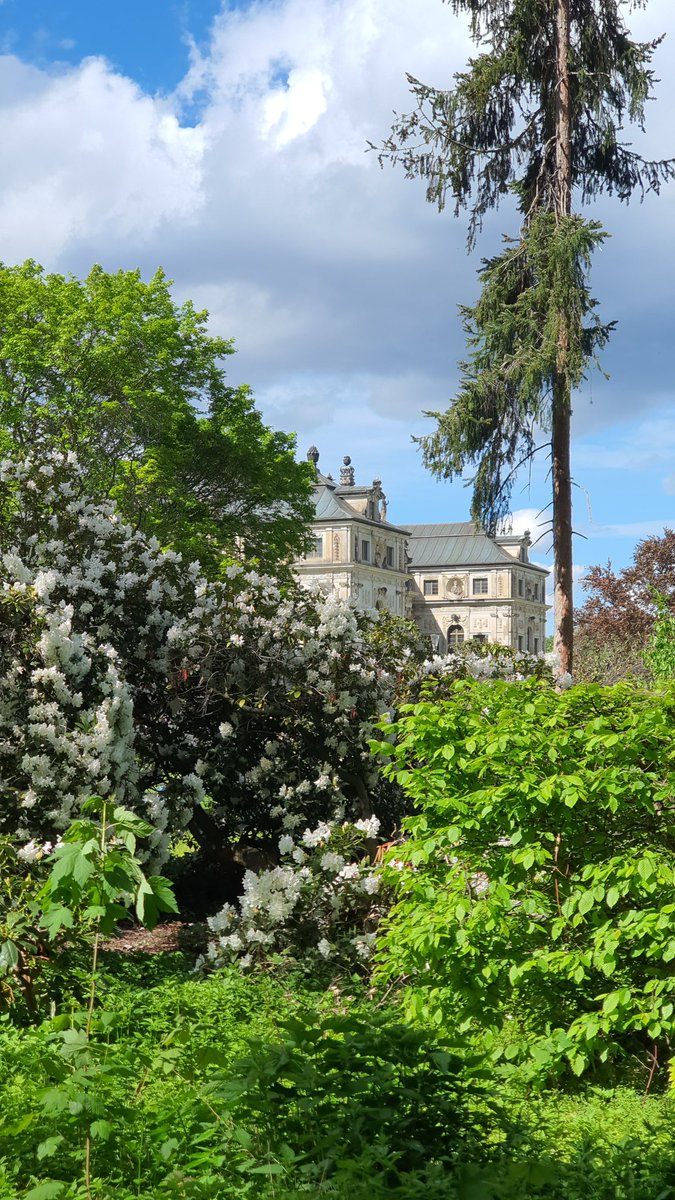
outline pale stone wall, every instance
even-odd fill
[[[331,477],[317,473],[317,519],[313,526],[315,549],[293,565],[300,583],[355,600],[360,607],[385,609],[398,616],[413,616],[423,631],[430,636],[435,648],[443,653],[454,640],[467,641],[477,639],[535,653],[544,652],[546,610],[543,573],[528,563],[529,534],[500,536],[494,541],[510,558],[475,566],[467,565],[422,570],[409,566],[406,531],[387,522],[387,500],[377,479],[367,486],[356,485],[350,457],[344,456],[339,487]],[[312,446],[307,456],[317,467],[319,452]],[[500,553],[493,547],[486,556],[500,559]]]
[[[435,648],[443,653],[448,647],[448,631],[454,628],[457,640],[469,641],[475,639],[504,645],[532,653],[544,652],[546,611],[543,576],[524,563],[513,570],[495,563],[462,570],[413,570],[412,613],[423,631],[431,637]],[[518,592],[522,583],[522,598]],[[436,584],[438,592],[432,592]]]
[[[293,566],[301,585],[318,588],[326,592],[334,592],[342,598],[354,598],[360,607],[386,609],[396,616],[409,615],[408,580],[405,555],[405,538],[384,526],[381,530],[357,521],[351,526],[318,522],[313,528],[314,535],[321,540],[321,554],[311,554]]]

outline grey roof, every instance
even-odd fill
[[[315,512],[317,520],[332,520],[336,519],[343,520],[347,517],[352,519],[357,515],[353,509],[337,497],[332,489],[327,486],[318,486],[315,490]]]
[[[411,560],[411,569],[462,567],[505,564],[514,565],[518,560],[472,522],[414,525],[409,525],[410,537],[408,549]],[[546,569],[527,563],[529,568],[547,575]]]
[[[314,500],[315,506],[315,521],[350,520],[369,525],[382,530],[400,533],[407,535],[407,528],[402,528],[385,521],[371,519],[359,513],[346,502],[341,499],[337,492],[351,492],[353,489],[338,489],[334,483],[322,477],[315,488]]]

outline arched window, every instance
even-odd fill
[[[463,644],[465,638],[464,631],[461,625],[456,624],[449,627],[447,633],[447,639],[448,649],[450,650],[462,644]]]

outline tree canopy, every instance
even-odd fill
[[[675,613],[675,530],[666,527],[661,536],[655,535],[642,539],[635,548],[632,563],[616,572],[610,563],[590,567],[583,582],[584,589],[589,593],[583,607],[576,613],[579,630],[598,643],[614,640],[644,647],[652,631],[658,608],[655,595],[659,595],[671,611]]]
[[[231,551],[241,538],[248,558],[257,559],[267,568],[274,568],[301,552],[311,514],[311,475],[307,465],[294,462],[294,437],[266,427],[247,387],[227,385],[222,360],[234,352],[233,342],[208,334],[207,315],[188,302],[178,305],[161,270],[146,284],[137,270],[108,273],[97,265],[84,280],[48,273],[31,261],[19,266],[0,267],[0,452],[22,451],[40,444],[76,453],[86,472],[90,494],[113,498],[124,518],[139,530],[199,561],[211,576],[219,571],[224,551]]]

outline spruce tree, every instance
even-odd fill
[[[469,210],[468,245],[472,249],[485,214],[509,194],[516,195],[521,224],[516,238],[506,238],[502,253],[481,264],[482,291],[476,306],[460,308],[470,350],[456,397],[445,413],[428,413],[438,421],[435,430],[419,440],[426,465],[438,477],[452,479],[474,466],[472,514],[491,534],[508,511],[515,473],[536,451],[541,430],[551,455],[556,644],[563,672],[572,670],[573,636],[572,563],[572,502],[570,460],[571,397],[614,326],[600,321],[587,283],[593,250],[606,236],[598,222],[585,220],[573,209],[607,192],[626,202],[636,191],[641,198],[675,176],[675,160],[645,161],[622,137],[625,123],[642,128],[645,104],[653,90],[652,58],[661,38],[646,42],[632,41],[621,10],[644,7],[645,0],[445,0],[456,14],[467,12],[479,51],[446,91],[407,77],[417,105],[412,113],[397,117],[379,157],[401,165],[407,177],[425,179],[427,199],[442,211],[450,197],[456,211]]]

